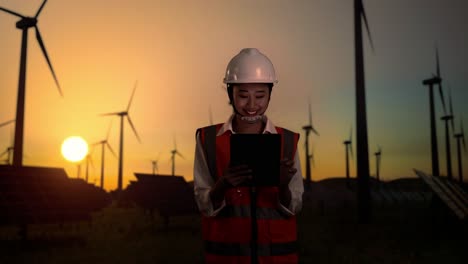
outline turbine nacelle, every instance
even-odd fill
[[[16,28],[21,29],[25,29],[29,28],[34,27],[37,25],[37,19],[32,17],[25,17],[16,23]]]
[[[441,119],[442,120],[446,121],[451,120],[455,117],[452,115],[444,115],[446,116],[442,116]]]
[[[423,85],[431,85],[440,84],[442,80],[441,78],[437,76],[433,76],[432,78],[423,80]]]

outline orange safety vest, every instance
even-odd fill
[[[202,235],[204,242],[206,263],[220,263],[224,264],[251,263],[267,264],[280,263],[298,263],[297,244],[296,217],[286,215],[278,209],[278,187],[257,187],[256,192],[256,201],[255,212],[251,207],[251,193],[249,187],[234,187],[227,190],[225,197],[226,207],[221,210],[217,216],[211,217],[202,215]],[[200,137],[210,172],[215,181],[222,176],[223,172],[228,166],[230,158],[230,132],[215,136],[223,124],[219,124],[198,129],[197,133]],[[278,133],[282,135],[281,152],[281,158],[293,159],[296,151],[299,134],[280,127],[276,127]],[[252,237],[253,219],[256,219],[256,243],[252,243]],[[256,213],[252,219],[252,212]]]

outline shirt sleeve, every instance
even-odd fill
[[[300,212],[302,208],[302,196],[304,191],[304,187],[302,173],[300,164],[300,160],[298,156],[297,150],[296,149],[294,167],[298,171],[296,171],[288,185],[291,193],[291,201],[289,206],[285,206],[280,203],[279,209],[288,215],[294,215]]]
[[[194,163],[194,189],[195,199],[197,203],[199,209],[201,213],[207,216],[215,216],[226,206],[225,200],[223,200],[221,206],[215,210],[214,210],[212,202],[209,194],[211,189],[215,183],[209,171],[202,145],[201,140],[199,135],[197,133],[196,140],[196,145]]]

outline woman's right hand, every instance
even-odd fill
[[[225,170],[223,175],[220,180],[222,181],[230,187],[232,186],[234,187],[238,186],[242,184],[249,183],[252,179],[252,170],[246,165],[238,165],[236,166],[230,166]]]
[[[252,170],[246,165],[241,165],[237,166],[230,166],[225,170],[223,174],[218,180],[215,185],[210,192],[210,197],[212,201],[214,210],[220,207],[224,198],[225,192],[231,187],[235,187],[241,184],[245,183],[249,183],[252,179]]]

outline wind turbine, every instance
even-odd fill
[[[377,181],[380,181],[380,170],[381,158],[382,150],[380,146],[378,146],[378,151],[373,154],[376,156],[376,177]]]
[[[158,163],[160,155],[160,154],[159,152],[158,157],[156,160],[151,160],[152,164],[152,172],[154,176],[157,173],[155,172],[159,170],[158,167]]]
[[[117,157],[114,151],[108,141],[109,136],[112,123],[110,123],[107,133],[107,134],[105,139],[100,141],[93,144],[93,146],[100,144],[101,146],[101,169],[100,184],[100,188],[103,189],[104,189],[104,169],[105,155],[105,151],[106,145],[109,150],[110,150],[114,157]]]
[[[119,193],[122,191],[123,179],[122,173],[123,167],[123,139],[124,133],[124,117],[127,117],[127,119],[136,137],[141,144],[141,141],[139,136],[131,120],[129,115],[129,111],[135,91],[137,86],[137,82],[135,82],[135,85],[128,105],[125,111],[110,113],[102,114],[103,116],[110,115],[115,115],[120,116],[120,135],[119,156],[118,177],[118,187],[117,189]]]
[[[88,183],[89,175],[89,166],[91,163],[91,167],[93,168],[94,171],[94,166],[92,158],[92,154],[94,150],[94,148],[92,148],[92,149],[86,156],[86,162],[85,179],[86,183]]]
[[[310,185],[312,180],[311,177],[310,157],[309,150],[309,135],[311,131],[317,135],[318,136],[320,135],[319,134],[315,129],[312,124],[312,117],[310,99],[308,103],[309,117],[309,124],[306,125],[301,128],[305,131],[306,136],[305,139],[305,150],[306,170],[306,189],[310,189]]]
[[[2,123],[0,123],[0,127],[2,127],[14,122],[16,121],[13,119]]]
[[[174,148],[175,149],[171,150],[171,154],[172,170],[172,176],[175,176],[175,156],[176,154],[180,156],[181,158],[185,159],[184,157],[177,149],[175,137],[174,138]]]
[[[365,25],[372,49],[373,49],[373,44],[369,28],[365,11],[363,5],[362,0],[354,0],[354,20],[355,42],[355,66],[356,88],[356,127],[357,140],[356,144],[357,148],[357,180],[358,186],[357,190],[358,214],[359,222],[364,223],[370,222],[371,212],[370,189],[369,182],[369,168],[368,145],[367,120],[366,109],[365,84],[362,30],[362,20],[364,20]]]
[[[433,77],[425,80],[423,80],[423,85],[427,85],[429,88],[429,95],[430,117],[431,144],[432,171],[432,176],[440,176],[438,154],[437,133],[435,119],[434,94],[433,89],[434,85],[439,85],[439,91],[444,111],[446,114],[443,92],[441,83],[442,81],[440,73],[438,50],[436,46],[436,65],[437,75],[433,75]]]
[[[152,171],[153,175],[156,175],[156,171],[158,171],[158,160],[154,160],[150,161],[152,162]]]
[[[47,0],[44,0],[34,17],[27,17],[13,11],[0,7],[0,10],[15,16],[22,18],[16,24],[16,28],[22,30],[22,38],[21,49],[20,66],[16,114],[15,133],[14,141],[13,162],[13,166],[22,166],[22,165],[24,130],[24,117],[25,99],[26,77],[27,48],[28,42],[28,29],[34,27],[36,34],[36,38],[50,69],[61,96],[63,96],[62,91],[48,55],[39,30],[37,25],[38,21],[37,19],[46,4]]]
[[[462,162],[462,158],[460,146],[460,140],[463,145],[464,152],[465,154],[467,153],[465,139],[463,125],[462,119],[460,117],[460,133],[455,134],[454,136],[456,139],[457,143],[457,147],[458,165],[459,179],[460,183],[463,183],[463,177]]]
[[[349,163],[349,152],[351,155],[351,160],[353,157],[352,138],[352,128],[351,126],[349,139],[344,141],[343,143],[345,146],[345,154],[346,172],[346,182],[348,187],[350,187],[350,182]]]
[[[0,153],[0,157],[4,157],[2,156],[7,155],[6,159],[2,160],[2,162],[4,162],[9,165],[11,165],[11,159],[13,148],[14,147],[10,146],[9,147],[8,146],[4,152]]]
[[[12,144],[8,147],[7,147],[5,151],[0,154],[0,157],[4,156],[6,153],[7,157],[4,161],[7,163],[5,164],[11,165],[11,159],[13,148],[13,144]],[[14,120],[5,121],[7,122],[0,123],[0,127],[2,127],[14,122],[16,120],[12,119]],[[13,140],[13,135],[12,138],[11,136],[12,140]]]
[[[452,127],[452,131],[454,131],[454,119],[452,102],[451,97],[450,89],[448,90],[449,94],[449,109],[450,113],[443,116],[440,118],[445,122],[445,126],[446,152],[447,174],[447,179],[451,179],[453,178],[452,174],[451,153],[450,135],[451,135],[448,122],[450,121],[451,127]]]

